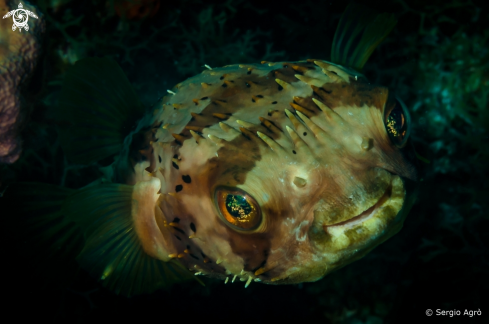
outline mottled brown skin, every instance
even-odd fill
[[[132,184],[155,179],[161,194],[157,200],[155,216],[160,231],[173,240],[162,243],[167,250],[156,252],[146,237],[139,237],[148,254],[166,261],[175,257],[189,269],[212,277],[262,281],[266,283],[293,283],[318,280],[326,274],[362,256],[400,229],[405,213],[398,215],[406,199],[402,178],[416,180],[416,169],[404,157],[404,152],[390,141],[384,125],[384,110],[394,104],[387,88],[371,85],[362,75],[324,61],[309,60],[302,62],[231,66],[206,71],[177,85],[154,112],[154,130],[148,130],[144,141],[132,150],[137,153],[133,158],[135,174],[126,181]],[[253,197],[260,206],[263,220],[255,230],[235,230],[223,217],[214,199],[216,188],[240,188]]]

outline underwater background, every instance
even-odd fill
[[[423,157],[418,201],[410,213],[402,230],[363,258],[316,282],[285,286],[254,284],[245,289],[242,282],[230,284],[204,278],[205,287],[192,282],[152,294],[127,298],[117,296],[103,288],[68,256],[56,251],[48,258],[37,252],[30,239],[32,235],[15,222],[15,210],[0,209],[2,219],[9,220],[2,226],[4,285],[4,315],[15,314],[16,322],[30,320],[66,323],[125,322],[158,318],[160,322],[223,320],[234,323],[296,321],[308,323],[395,323],[426,319],[425,310],[481,310],[482,316],[431,316],[430,321],[465,322],[487,321],[489,309],[487,298],[489,291],[489,41],[489,13],[483,1],[441,0],[355,1],[382,12],[393,12],[399,23],[367,62],[363,72],[371,82],[390,87],[409,107],[413,124],[411,138],[419,155]],[[64,74],[73,63],[84,57],[111,57],[120,64],[145,104],[150,106],[176,84],[204,70],[206,64],[212,67],[264,61],[295,61],[312,58],[329,60],[335,28],[349,1],[302,1],[275,3],[260,1],[203,1],[115,0],[99,1],[43,0],[33,2],[47,21],[40,59],[29,85],[22,90],[25,121],[22,128],[23,153],[15,163],[0,165],[0,194],[13,182],[34,181],[79,188],[101,177],[97,167],[69,163],[64,157],[50,110],[57,102]]]

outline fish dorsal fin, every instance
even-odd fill
[[[59,104],[55,110],[55,116],[62,126],[59,127],[61,145],[68,159],[80,164],[89,164],[115,155],[121,151],[124,140],[138,120],[142,118],[145,108],[139,100],[133,88],[124,73],[115,61],[105,58],[87,58],[78,61],[68,71],[63,82]]]
[[[157,234],[155,220],[150,218],[156,214],[147,211],[155,208],[154,193],[148,192],[155,187],[155,183],[141,184],[133,186],[118,184],[103,184],[87,187],[78,191],[67,199],[63,206],[63,212],[82,228],[86,241],[83,249],[77,257],[77,261],[93,276],[100,279],[103,285],[117,294],[128,296],[144,293],[149,293],[157,289],[166,288],[175,283],[196,279],[186,268],[177,261],[169,258],[165,246],[161,244],[162,240],[152,241],[153,235]]]
[[[379,13],[367,7],[353,3],[348,6],[341,18],[335,33],[331,54],[331,62],[353,68],[361,72],[363,67],[377,46],[381,43],[394,27],[397,22],[393,14],[383,13]]]

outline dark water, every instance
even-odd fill
[[[483,317],[463,315],[466,310],[480,310],[487,322],[489,282],[489,134],[489,43],[488,12],[481,1],[460,1],[453,1],[370,1],[357,1],[380,11],[393,12],[398,18],[398,25],[366,64],[365,73],[372,82],[391,87],[405,101],[411,112],[414,127],[412,139],[418,153],[431,162],[422,164],[422,180],[419,198],[400,233],[377,248],[366,257],[317,282],[291,286],[268,286],[254,283],[245,290],[242,282],[225,285],[221,282],[206,280],[206,287],[190,284],[131,299],[114,296],[63,256],[48,262],[33,262],[29,254],[20,254],[21,247],[26,248],[21,231],[3,227],[3,280],[6,285],[4,315],[14,314],[19,322],[23,320],[75,323],[146,321],[150,319],[161,321],[279,322],[285,320],[312,323],[397,323],[408,321],[483,322]],[[70,164],[64,158],[48,108],[56,103],[62,77],[68,66],[78,59],[89,56],[113,57],[122,67],[146,104],[150,105],[175,84],[202,71],[204,63],[213,67],[230,64],[266,61],[292,61],[310,58],[328,59],[336,25],[348,1],[312,1],[284,2],[279,5],[265,4],[261,1],[145,1],[141,10],[131,6],[129,1],[63,1],[57,6],[54,1],[36,1],[47,18],[47,32],[44,45],[44,52],[26,96],[29,119],[23,130],[24,153],[15,164],[0,166],[3,184],[18,181],[38,181],[78,188],[97,178],[99,174],[96,168]],[[453,314],[425,316],[426,309],[452,311]],[[15,211],[2,211],[2,217],[15,217]],[[124,19],[123,6],[129,8]]]

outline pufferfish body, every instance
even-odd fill
[[[87,59],[77,62],[66,77],[58,113],[60,120],[71,120],[70,126],[60,129],[60,141],[68,157],[79,162],[110,161],[103,169],[104,178],[79,190],[69,190],[61,195],[57,217],[65,217],[78,226],[85,242],[77,257],[78,262],[111,289],[125,295],[147,292],[198,275],[230,281],[243,280],[247,286],[253,281],[271,284],[291,284],[318,280],[327,274],[363,256],[376,246],[399,231],[413,200],[409,184],[417,181],[416,168],[408,157],[412,153],[408,143],[410,120],[407,110],[388,88],[371,84],[359,71],[369,53],[350,61],[350,66],[317,59],[294,62],[262,62],[258,64],[240,64],[208,69],[168,90],[168,94],[149,109],[142,107],[127,79],[115,62],[107,59]],[[339,39],[336,47],[344,46]]]

